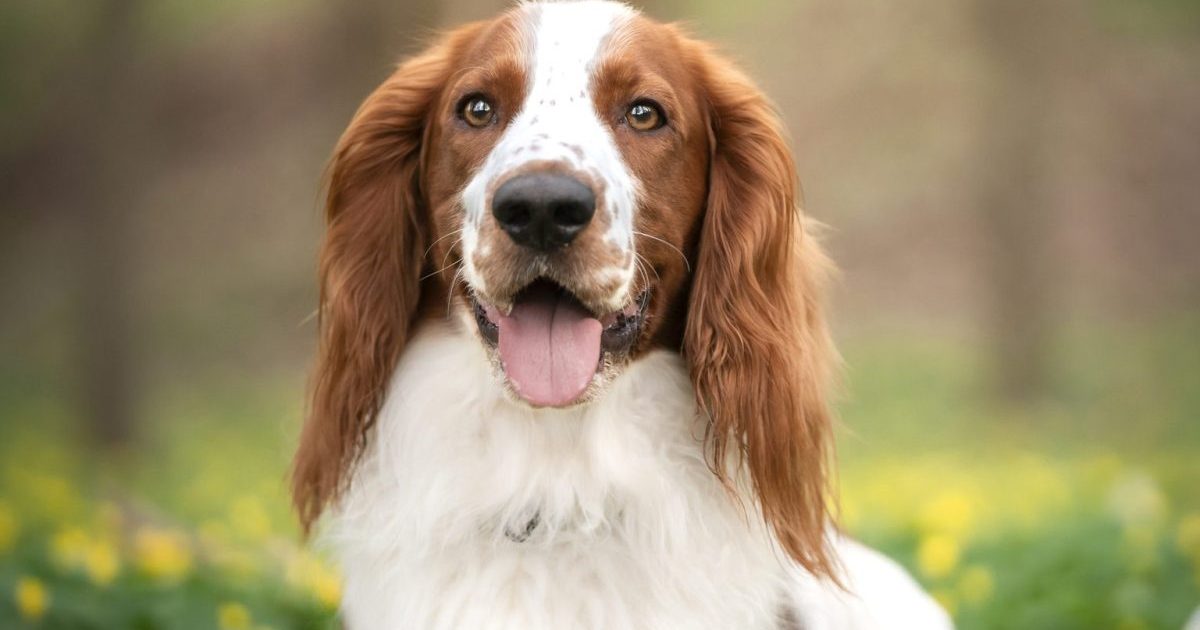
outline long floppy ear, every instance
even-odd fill
[[[764,518],[786,553],[815,575],[834,575],[825,535],[831,517],[826,503],[831,417],[825,394],[835,357],[822,316],[820,290],[830,265],[806,228],[797,206],[798,189],[792,157],[783,137],[779,117],[755,85],[730,64],[706,49],[698,58],[711,116],[711,168],[706,212],[702,225],[683,347],[700,406],[710,419],[708,438],[715,472],[729,484],[729,454],[745,465]]]
[[[362,449],[369,428],[382,403],[389,377],[408,339],[420,298],[420,277],[428,229],[420,179],[423,140],[431,107],[435,107],[444,81],[448,78],[454,52],[473,30],[466,27],[446,37],[424,53],[402,64],[360,107],[338,143],[329,168],[326,207],[327,228],[320,255],[319,350],[312,379],[310,409],[293,463],[291,479],[293,500],[306,533],[325,507],[345,490],[351,469]]]

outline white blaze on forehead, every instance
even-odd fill
[[[470,256],[477,244],[479,227],[489,213],[490,195],[497,183],[530,162],[557,162],[592,181],[603,204],[596,211],[608,214],[607,242],[623,251],[630,251],[633,241],[633,214],[638,186],[624,162],[608,127],[594,108],[590,83],[607,38],[636,13],[624,4],[602,1],[573,2],[524,4],[520,8],[533,24],[528,92],[518,114],[462,194],[465,213],[463,245],[466,253],[468,281],[479,277]]]

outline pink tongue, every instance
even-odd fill
[[[549,288],[535,287],[514,305],[509,315],[499,317],[499,351],[504,369],[517,393],[528,402],[536,406],[565,406],[574,402],[585,391],[597,369],[600,353],[600,341],[603,325],[577,302]]]

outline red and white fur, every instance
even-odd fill
[[[293,470],[294,500],[307,530],[328,510],[324,531],[346,577],[342,612],[347,628],[806,628],[948,628],[949,619],[896,564],[836,533],[827,510],[830,415],[825,395],[834,358],[822,317],[820,286],[829,266],[799,215],[792,162],[776,115],[751,81],[707,46],[614,2],[525,3],[492,20],[461,26],[400,67],[363,104],[338,145],[331,167],[321,271],[321,341],[311,407]],[[530,175],[568,180],[586,193],[587,212],[550,247],[500,216],[498,190]]]

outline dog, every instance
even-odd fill
[[[836,358],[823,319],[821,287],[831,268],[798,207],[798,186],[778,115],[755,85],[712,47],[617,2],[582,0],[522,3],[494,19],[461,26],[400,66],[363,103],[336,147],[328,173],[327,227],[320,255],[320,336],[310,406],[292,471],[294,503],[307,533],[327,511],[321,529],[344,573],[343,622],[350,628],[739,628],[948,628],[948,617],[898,565],[837,532],[829,508],[831,416],[827,393]]]

